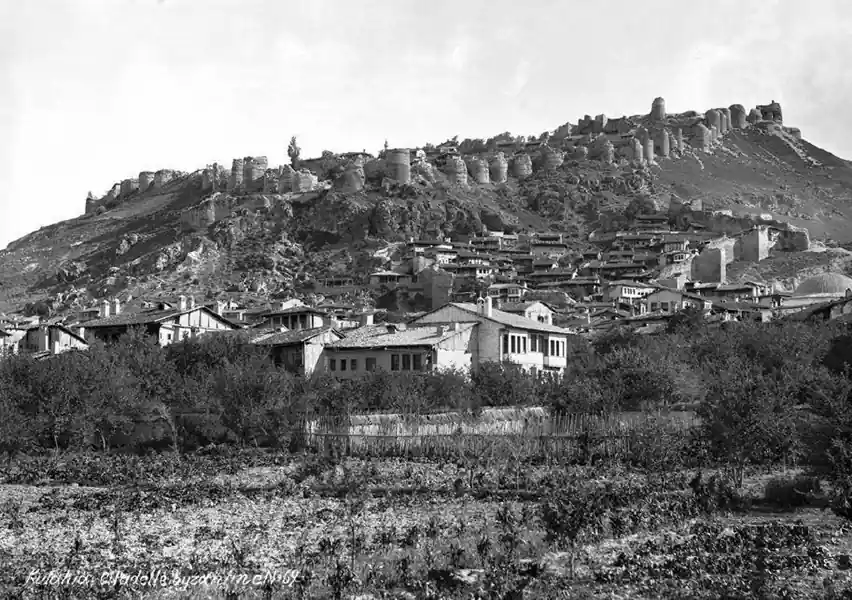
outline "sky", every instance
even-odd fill
[[[304,157],[319,155],[323,150],[379,152],[386,139],[391,147],[418,146],[451,138],[486,138],[508,130],[517,135],[539,134],[587,114],[613,117],[649,112],[654,97],[665,97],[668,113],[740,104],[748,108],[775,100],[782,104],[785,124],[800,128],[805,139],[843,158],[852,159],[852,3],[847,0],[710,0],[599,0],[592,2],[569,0],[357,0],[43,0],[23,2],[3,0],[0,11],[0,248],[37,228],[82,214],[88,190],[101,197],[116,181],[163,168],[193,171],[216,161],[229,167],[233,158],[266,154],[271,165],[285,164],[288,140],[296,134]]]

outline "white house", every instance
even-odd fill
[[[562,372],[567,365],[568,337],[573,335],[563,328],[530,319],[524,316],[494,309],[490,297],[478,299],[477,304],[467,303],[449,303],[416,319],[415,324],[435,324],[478,323],[475,333],[475,344],[473,348],[472,365],[474,369],[484,362],[508,362],[516,364],[533,373],[542,372]]]

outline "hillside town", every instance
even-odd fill
[[[71,350],[83,350],[96,341],[109,343],[138,327],[164,345],[203,335],[243,331],[251,342],[268,348],[276,363],[293,372],[307,375],[320,371],[347,378],[371,370],[405,371],[454,368],[474,370],[486,361],[511,362],[534,374],[565,370],[573,336],[594,336],[620,326],[648,335],[665,329],[674,315],[691,309],[709,322],[847,318],[852,309],[852,278],[828,272],[805,280],[792,293],[779,291],[762,281],[727,282],[725,266],[737,260],[762,261],[772,252],[808,248],[807,232],[788,227],[755,223],[751,228],[730,236],[711,233],[701,222],[724,217],[711,211],[689,210],[687,218],[669,213],[638,214],[624,230],[592,233],[585,251],[573,251],[561,233],[545,232],[522,234],[488,231],[467,240],[412,239],[401,245],[385,267],[362,279],[340,277],[311,282],[302,296],[278,300],[220,298],[201,305],[190,294],[150,299],[112,298],[63,318],[6,316],[0,324],[0,343],[5,351],[45,357]],[[382,297],[420,297],[429,310],[409,311],[381,308]],[[683,228],[671,227],[679,220]]]

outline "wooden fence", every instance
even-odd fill
[[[455,413],[415,416],[392,414],[353,415],[349,417],[311,421],[306,424],[306,444],[323,452],[354,455],[395,456],[478,457],[482,458],[515,456],[548,458],[587,457],[592,454],[608,456],[630,454],[640,443],[644,449],[650,445],[671,443],[671,436],[685,436],[698,420],[692,412],[644,413],[623,413],[606,417],[587,414],[552,414],[541,408],[518,409],[487,409],[477,416]]]

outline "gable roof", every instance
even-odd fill
[[[193,308],[182,311],[178,309],[152,309],[135,312],[121,313],[117,315],[89,321],[84,324],[85,328],[122,327],[127,327],[158,324],[173,318],[199,310],[204,312],[216,319],[236,329],[239,326],[205,306],[196,306]]]
[[[384,347],[433,346],[460,333],[471,329],[477,325],[476,323],[461,324],[457,332],[453,327],[439,333],[435,324],[423,324],[413,325],[390,332],[386,325],[381,325],[362,327],[345,333],[343,338],[327,345],[326,348],[355,349],[360,349]]]
[[[309,306],[295,306],[279,310],[271,310],[264,315],[268,317],[292,314],[314,314],[323,316],[327,316],[328,312]]]
[[[456,308],[469,313],[483,319],[489,320],[513,328],[552,333],[566,334],[568,332],[562,328],[531,320],[521,316],[493,308],[491,317],[486,317],[478,312],[476,304],[468,303],[450,303],[450,305]]]
[[[536,300],[537,301],[522,302],[507,304],[503,305],[500,310],[509,313],[523,313],[532,306],[536,304],[541,304],[553,312],[555,309],[545,302]]]
[[[274,333],[257,338],[254,342],[259,345],[270,346],[281,346],[294,345],[306,342],[326,332],[332,332],[342,338],[342,334],[331,327],[325,326],[310,329],[294,330]]]

